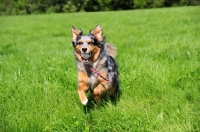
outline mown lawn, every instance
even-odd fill
[[[6,132],[25,131],[29,132],[48,131],[78,131],[92,132],[97,131],[157,131],[161,132],[178,131],[200,131],[200,13],[200,7],[184,7],[127,11],[83,13],[59,14],[20,16],[0,16],[0,132]],[[73,48],[71,42],[71,26],[73,25],[87,33],[97,25],[98,23],[103,27],[107,42],[115,44],[118,50],[118,55],[116,59],[119,65],[120,79],[120,86],[123,93],[117,105],[107,102],[104,106],[89,108],[86,112],[80,102],[77,93],[77,72],[73,54]]]

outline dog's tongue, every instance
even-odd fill
[[[87,59],[83,59],[83,62],[87,63],[89,60]]]

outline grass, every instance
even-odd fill
[[[199,43],[200,23],[199,6],[195,7],[184,7],[156,9],[110,12],[80,13],[40,15],[22,16],[12,16],[0,17],[0,120],[0,131],[5,132],[25,131],[29,132],[48,131],[86,131],[160,131],[164,132],[173,131],[200,131],[200,47]],[[71,42],[71,25],[82,29],[84,33],[88,33],[90,29],[94,28],[98,23],[103,27],[107,42],[114,43],[118,50],[118,55],[116,59],[119,65],[120,79],[120,86],[123,93],[116,107],[109,102],[101,107],[96,107],[85,113],[77,94],[77,72],[73,54],[73,48]]]

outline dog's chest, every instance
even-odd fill
[[[91,75],[90,78],[90,86],[92,90],[97,86],[99,82],[96,76],[95,75]]]

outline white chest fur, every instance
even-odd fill
[[[92,90],[97,86],[98,82],[98,80],[95,75],[92,75],[90,78],[90,82],[91,86],[90,84]]]

